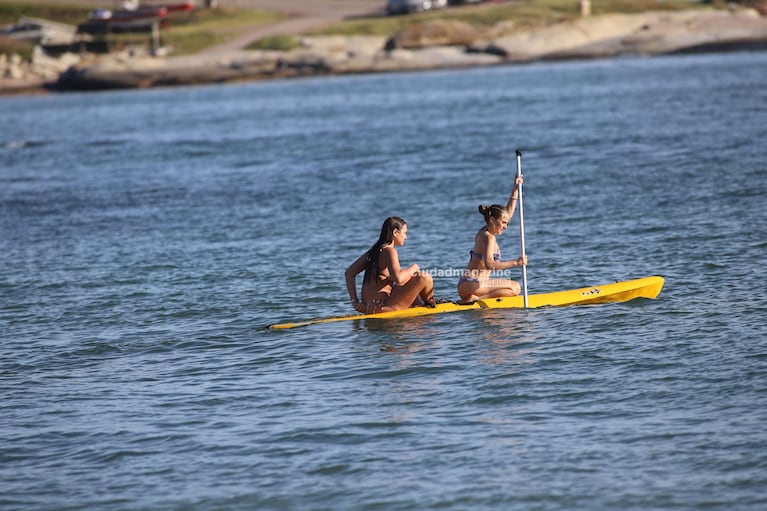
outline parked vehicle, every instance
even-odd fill
[[[0,29],[0,36],[3,36],[15,39],[29,41],[37,43],[46,41],[48,37],[47,31],[42,24],[25,21],[20,21],[19,23]]]
[[[386,10],[388,15],[406,14],[414,12],[428,11],[434,9],[443,8],[447,6],[449,0],[387,0]]]
[[[0,27],[0,37],[7,37],[15,39],[29,41],[36,44],[68,44],[72,42],[74,38],[76,30],[74,26],[40,18],[28,17],[21,17],[16,24],[5,27]]]

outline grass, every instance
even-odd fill
[[[237,36],[244,30],[255,25],[272,23],[284,18],[275,13],[245,9],[225,8],[201,9],[194,11],[189,16],[173,18],[161,34],[163,43],[174,48],[174,53],[179,55],[196,53],[210,47],[227,42]],[[0,2],[0,25],[9,25],[18,21],[20,17],[27,16],[36,17],[67,24],[76,25],[85,21],[95,6],[74,3],[70,4],[51,4],[30,2]],[[28,58],[34,45],[5,38],[0,38],[0,53],[17,53]],[[137,34],[128,37],[118,36],[117,40],[148,41],[148,36]]]
[[[389,16],[341,21],[311,34],[316,35],[370,35],[389,36],[413,24],[436,19],[458,20],[477,26],[490,26],[503,21],[513,21],[517,27],[527,27],[551,23],[579,16],[579,5],[577,0],[522,0],[497,4],[487,4],[466,8],[451,8],[404,16]],[[246,9],[225,7],[214,9],[198,9],[186,18],[175,19],[161,33],[163,44],[174,47],[174,55],[192,54],[233,39],[249,27],[273,22],[283,18],[279,14]],[[94,5],[27,2],[17,0],[0,3],[0,25],[13,24],[21,16],[32,16],[75,25],[85,20]],[[689,0],[591,0],[592,13],[596,15],[611,13],[632,13],[653,10],[679,10],[699,7],[702,3]],[[266,49],[287,50],[297,47],[298,41],[294,35],[278,35],[261,40],[251,45],[250,49]],[[23,55],[32,50],[0,37],[0,53],[19,53]]]
[[[54,3],[48,4],[44,3],[8,2],[4,1],[0,3],[0,25],[6,25],[16,23],[20,17],[25,16],[38,17],[62,23],[75,25],[84,21],[87,17],[88,13],[94,9],[93,5],[78,4],[77,2],[65,4],[61,3]]]
[[[487,4],[470,8],[446,9],[403,16],[395,16],[344,21],[330,25],[312,33],[319,35],[368,35],[389,36],[405,28],[409,25],[435,19],[445,19],[462,21],[475,26],[491,26],[504,21],[513,21],[517,27],[529,27],[543,25],[574,18],[580,15],[580,8],[577,0],[528,0],[517,2],[511,2],[500,4]],[[635,13],[653,10],[682,10],[700,7],[701,3],[688,0],[591,0],[591,13],[595,15],[614,13]]]
[[[266,37],[249,45],[246,49],[251,50],[268,50],[287,51],[300,47],[299,39],[295,36],[289,35],[277,35],[275,36]]]
[[[175,54],[191,54],[226,42],[236,37],[244,30],[251,27],[275,22],[285,18],[279,14],[248,9],[220,8],[210,10],[204,9],[195,11],[189,19],[176,20],[172,21],[169,27],[161,32],[164,44],[172,46]]]
[[[0,54],[11,55],[17,54],[23,59],[28,60],[32,57],[34,49],[34,44],[29,42],[0,37]]]

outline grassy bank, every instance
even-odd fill
[[[54,3],[48,4],[44,3],[10,2],[2,2],[0,5],[0,25],[8,25],[17,22],[20,17],[27,16],[42,18],[62,23],[74,25],[82,22],[86,19],[89,12],[93,10],[94,6],[85,4],[71,3]]]
[[[311,32],[310,35],[363,35],[388,37],[412,25],[433,20],[457,20],[479,27],[489,27],[502,22],[513,22],[516,27],[522,28],[540,26],[581,16],[578,0],[528,0],[506,2],[498,4],[485,4],[463,8],[452,8],[400,16],[386,16],[342,21]],[[655,10],[675,11],[702,7],[701,3],[688,0],[592,0],[592,14],[596,15],[612,13],[634,13]],[[276,50],[289,49],[298,46],[297,37],[289,35],[271,37],[252,44],[248,49],[272,49]]]
[[[538,26],[574,18],[581,14],[578,0],[528,0],[495,4],[487,4],[466,8],[446,9],[403,16],[394,16],[345,21],[334,24],[313,33],[320,35],[338,34],[343,35],[369,35],[388,36],[404,29],[409,25],[429,20],[444,19],[461,21],[477,26],[491,26],[501,22],[514,22],[515,26],[522,27]],[[634,13],[655,10],[681,10],[701,7],[701,3],[688,0],[591,0],[591,12],[595,15],[613,13]]]
[[[336,34],[345,35],[374,35],[389,36],[412,24],[435,19],[459,20],[477,26],[490,26],[505,21],[512,21],[518,27],[538,26],[579,16],[579,3],[575,0],[524,0],[515,2],[489,3],[471,7],[442,9],[435,11],[404,16],[387,16],[349,20],[333,24],[321,30],[312,32],[316,35]],[[215,9],[197,9],[188,18],[174,19],[162,33],[163,43],[174,48],[174,54],[191,54],[223,43],[237,36],[245,29],[255,25],[271,23],[280,19],[280,15],[274,13],[224,7]],[[75,25],[84,21],[94,6],[74,3],[68,4],[15,1],[0,3],[0,25],[12,24],[22,16],[32,16]],[[632,13],[653,10],[679,10],[699,7],[701,3],[688,0],[591,0],[591,10],[594,15],[610,13]],[[272,37],[256,43],[250,47],[256,49],[290,49],[296,45],[296,39],[291,35]],[[0,39],[0,53],[27,53],[31,51],[32,45]]]
[[[285,17],[274,13],[245,9],[223,8],[213,9],[202,9],[195,11],[189,19],[173,21],[169,27],[162,32],[163,43],[174,48],[174,54],[192,54],[226,42],[236,37],[244,30],[254,26],[272,23],[280,20]]]
[[[257,25],[272,23],[284,18],[279,14],[248,9],[222,7],[215,9],[199,9],[192,12],[190,16],[179,17],[169,20],[169,25],[161,31],[163,44],[174,47],[174,54],[192,54],[213,46],[224,43],[240,34],[242,30]],[[72,25],[83,23],[94,8],[94,5],[28,2],[14,2],[0,3],[0,26],[13,24],[23,17],[35,17]],[[0,53],[18,53],[25,57],[30,53],[34,44],[0,37]],[[135,41],[139,37],[114,35],[114,39],[118,41],[122,38]]]

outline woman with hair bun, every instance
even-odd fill
[[[511,261],[501,261],[501,256],[496,237],[504,232],[517,206],[518,194],[518,187],[522,180],[521,176],[515,180],[515,185],[506,207],[496,204],[490,206],[480,205],[479,210],[485,220],[485,225],[475,235],[474,247],[470,252],[470,260],[458,284],[458,293],[462,300],[469,302],[480,299],[515,296],[520,293],[520,284],[512,279],[492,278],[491,273],[497,270],[503,270],[527,264],[527,257],[523,256]]]
[[[356,311],[364,313],[377,313],[405,309],[417,304],[419,298],[425,305],[434,306],[434,289],[432,277],[429,273],[421,272],[417,264],[412,264],[406,268],[401,268],[396,248],[403,245],[407,237],[407,225],[400,217],[389,217],[384,221],[379,238],[368,251],[359,257],[345,272],[346,286],[353,306]],[[358,299],[356,287],[356,276],[364,271],[361,293],[362,301]]]

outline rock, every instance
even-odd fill
[[[225,82],[242,79],[264,78],[282,75],[299,74],[299,71],[279,72],[284,63],[280,52],[257,51],[250,52],[242,51],[223,56],[210,57],[186,56],[171,58],[140,57],[136,58],[104,58],[96,62],[71,67],[59,77],[55,87],[66,89],[121,88],[140,88],[156,86]],[[295,63],[284,68],[309,68],[313,65]]]
[[[467,23],[455,20],[433,20],[414,24],[396,34],[386,42],[387,49],[413,49],[438,46],[468,46],[482,35],[481,30]]]
[[[51,57],[44,52],[41,47],[36,46],[33,53],[30,67],[32,73],[45,80],[56,80],[59,75],[70,67],[80,62],[81,56],[71,53],[65,53],[58,57]]]
[[[623,36],[636,30],[644,24],[645,20],[629,15],[605,15],[605,16],[582,18],[538,29],[525,29],[514,32],[510,35],[493,40],[488,45],[488,50],[500,54],[505,54],[509,60],[528,60],[541,58],[549,54],[559,53],[592,44],[600,40],[609,39]]]
[[[303,76],[324,75],[332,73],[332,69],[329,63],[323,56],[307,52],[305,53],[292,53],[291,55],[279,60],[276,70],[282,76]]]
[[[301,38],[301,45],[307,51],[322,54],[334,59],[341,58],[352,58],[364,56],[371,57],[384,48],[386,38],[381,36],[309,36]]]
[[[488,43],[484,50],[504,55],[510,60],[605,57],[627,54],[639,54],[652,55],[676,52],[709,44],[737,44],[744,41],[767,41],[767,20],[756,15],[753,10],[720,11],[703,9],[677,12],[651,12],[633,15],[607,15],[596,17],[581,18],[537,30],[524,30]]]
[[[8,79],[15,80],[21,80],[25,78],[27,73],[25,71],[20,65],[12,63],[8,63],[4,71],[3,77]]]
[[[440,20],[424,22],[403,31],[391,38],[359,36],[305,36],[300,39],[301,47],[287,52],[269,51],[234,51],[222,54],[206,54],[175,57],[161,57],[132,52],[84,61],[78,55],[66,54],[60,59],[52,59],[41,52],[36,52],[32,63],[25,63],[17,56],[0,60],[0,89],[6,90],[28,82],[40,84],[42,79],[51,80],[58,74],[57,87],[70,89],[130,88],[300,76],[466,67],[542,59],[593,58],[629,54],[655,54],[741,47],[767,48],[767,20],[751,9],[714,10],[709,8],[675,12],[648,12],[632,15],[610,15],[583,17],[537,29],[520,29],[510,22],[500,23],[491,28],[477,29],[463,22]]]
[[[468,53],[461,48],[451,47],[434,47],[413,50],[397,49],[387,52],[382,52],[371,62],[369,71],[376,72],[454,68],[495,65],[501,63],[502,59],[496,56],[485,54],[476,54]]]

